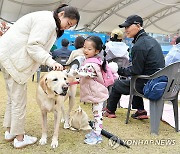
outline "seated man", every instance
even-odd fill
[[[71,53],[71,50],[68,49],[69,41],[66,39],[62,39],[61,46],[62,44],[62,48],[54,50],[52,53],[53,59],[56,59],[58,57],[69,57]]]
[[[123,24],[119,25],[120,29],[121,28],[125,27],[126,36],[130,38],[134,38],[133,42],[134,46],[133,46],[131,51],[132,59],[132,65],[126,68],[122,67],[119,67],[118,72],[119,75],[123,76],[144,75],[150,75],[154,73],[165,66],[164,56],[163,55],[162,50],[158,42],[153,38],[147,35],[146,31],[142,28],[143,24],[143,21],[141,17],[137,15],[130,15]],[[122,94],[127,95],[129,95],[130,91],[130,79],[122,79],[120,80],[116,80],[113,86],[108,100],[107,107],[104,114],[105,117],[114,118],[116,117],[115,112],[117,108],[117,104]],[[132,118],[139,119],[147,119],[147,113],[144,109],[143,98],[142,98],[138,96],[134,96],[133,98],[132,107],[138,111],[134,112],[136,113],[131,115]],[[143,88],[145,84],[148,81],[139,79],[137,82],[136,89],[137,87],[138,92],[143,93]]]

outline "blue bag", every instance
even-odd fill
[[[144,96],[150,100],[155,101],[159,100],[162,96],[164,92],[167,85],[168,79],[166,76],[160,76],[160,77],[153,79],[149,80],[146,84],[143,89]]]

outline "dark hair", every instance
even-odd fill
[[[114,36],[110,38],[110,41],[118,42],[122,42],[122,39],[118,39],[118,35],[116,34],[114,34]]]
[[[67,47],[69,45],[69,41],[66,39],[62,39],[61,44],[63,47]]]
[[[84,46],[85,38],[81,36],[78,36],[75,40],[74,45],[76,49],[82,48]]]
[[[100,37],[96,36],[90,36],[86,38],[86,40],[91,41],[93,42],[94,46],[95,49],[100,51],[100,53],[103,49],[104,50],[104,54],[103,52],[104,57],[102,67],[102,69],[105,73],[107,71],[106,68],[106,57],[105,59],[106,55],[105,49],[106,47],[107,46],[103,45],[103,43]]]
[[[69,6],[66,4],[62,4],[55,10],[53,15],[56,23],[57,29],[56,28],[57,36],[58,38],[63,35],[64,31],[65,30],[60,30],[61,28],[60,26],[61,22],[59,18],[58,17],[58,13],[64,11],[64,17],[67,17],[71,19],[76,19],[77,21],[76,28],[78,24],[80,19],[80,16],[78,11],[75,7]]]
[[[176,43],[176,44],[180,43],[180,35],[178,38],[177,36]]]

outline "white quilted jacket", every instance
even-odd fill
[[[45,65],[52,66],[55,62],[49,53],[51,48],[53,45],[57,37],[56,32],[56,25],[55,21],[53,17],[53,13],[49,11],[38,11],[40,12],[35,12],[25,15],[12,25],[10,29],[0,38],[0,63],[7,71],[13,78],[18,83],[22,84],[26,83],[29,78],[33,75],[41,64]]]

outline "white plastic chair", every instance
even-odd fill
[[[137,78],[138,79],[151,79],[159,77],[164,75],[168,77],[168,82],[164,93],[162,97],[162,98],[157,101],[153,101],[149,100],[150,106],[150,117],[151,133],[154,134],[158,134],[160,121],[162,116],[164,104],[164,101],[171,101],[173,105],[174,114],[175,124],[175,129],[178,133],[179,129],[178,120],[178,95],[180,88],[180,62],[176,62],[178,63],[174,63],[158,71],[152,75],[148,76],[142,75],[136,76],[132,76],[130,83],[130,96],[128,109],[126,121],[125,123],[127,124],[129,119],[130,112],[132,103],[133,95],[144,97],[143,95],[138,92],[137,91],[135,87]]]

